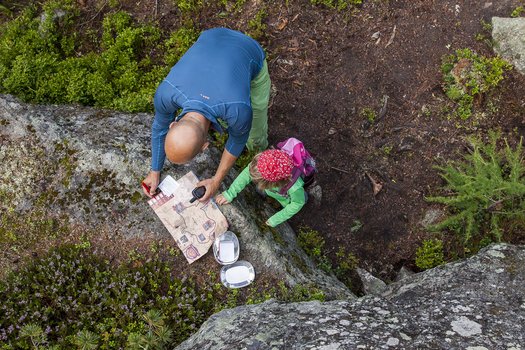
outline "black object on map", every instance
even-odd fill
[[[196,200],[202,198],[204,195],[206,191],[206,189],[204,186],[200,186],[193,189],[192,192],[193,198],[188,202],[192,203]]]

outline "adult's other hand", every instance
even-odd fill
[[[143,186],[143,191],[148,197],[152,198],[155,194],[160,181],[160,172],[158,171],[154,171],[152,170],[143,181],[144,184],[149,187],[149,193]]]

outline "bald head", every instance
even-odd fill
[[[202,125],[199,121],[193,118],[184,117],[179,122],[173,123],[171,125],[165,140],[165,150],[167,158],[173,163],[178,164],[184,164],[192,160],[200,152],[207,148],[208,144],[206,137],[207,135],[207,129],[206,125]]]

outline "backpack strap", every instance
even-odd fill
[[[303,172],[300,168],[296,167],[294,167],[292,171],[292,176],[289,182],[279,190],[279,194],[282,196],[287,196],[287,193],[288,191],[294,184],[302,174]]]

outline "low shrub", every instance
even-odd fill
[[[202,283],[198,286],[189,279],[180,280],[176,277],[171,252],[156,244],[151,246],[151,254],[141,254],[131,250],[128,260],[118,264],[112,263],[87,241],[74,245],[65,245],[52,249],[42,257],[29,261],[16,271],[10,273],[0,281],[0,349],[31,349],[41,346],[58,349],[82,348],[87,349],[159,349],[172,347],[186,339],[213,313],[247,303],[251,304],[263,302],[272,298],[290,302],[314,300],[324,300],[324,293],[314,285],[297,285],[290,287],[283,283],[255,284],[244,290],[229,290],[220,283]],[[206,280],[213,281],[219,279],[215,271],[210,271]]]
[[[109,262],[97,256],[89,249],[78,246],[64,246],[53,250],[45,257],[32,261],[16,273],[11,273],[4,281],[0,281],[0,312],[3,316],[0,320],[0,339],[4,344],[3,349],[31,349],[31,342],[26,333],[28,324],[36,325],[42,329],[47,339],[48,345],[56,345],[61,349],[70,349],[75,343],[78,332],[90,332],[99,336],[96,342],[97,348],[113,349],[125,346],[131,334],[147,334],[152,328],[145,322],[141,322],[142,317],[152,310],[158,310],[158,315],[173,332],[171,339],[172,345],[186,339],[214,310],[214,296],[210,289],[200,290],[188,281],[184,282],[172,277],[170,263],[161,259],[135,261],[133,265],[122,265],[116,269],[111,266]]]
[[[300,227],[297,237],[299,246],[306,252],[306,254],[315,259],[321,258],[325,242],[324,238],[320,234],[319,232],[310,228],[306,227]]]
[[[473,150],[471,154],[467,154],[464,161],[450,162],[445,166],[437,168],[441,171],[441,175],[446,182],[444,195],[428,197],[429,201],[447,205],[452,215],[436,225],[430,226],[430,229],[437,230],[449,229],[462,237],[465,244],[478,242],[484,239],[500,241],[505,233],[510,236],[525,229],[525,166],[522,139],[513,150],[505,138],[503,149],[498,148],[497,143],[499,136],[496,132],[489,132],[489,143],[484,143],[476,139],[471,140]]]
[[[333,264],[324,250],[325,241],[319,232],[308,227],[300,227],[297,237],[299,246],[310,256],[319,268],[328,273],[332,273],[336,275],[336,277],[348,287],[352,289],[352,272],[358,267],[358,260],[356,256],[342,247],[336,252],[334,262]]]
[[[416,252],[416,261],[415,259],[416,266],[423,270],[429,269],[440,265],[444,263],[443,244],[441,240],[435,239],[430,239],[428,240],[424,240],[422,246],[419,247]]]
[[[457,104],[455,114],[462,119],[468,119],[472,114],[475,99],[495,88],[504,78],[504,72],[512,68],[512,66],[499,57],[489,58],[478,55],[468,48],[457,50],[455,54],[444,56],[441,68],[443,75],[444,83],[443,87],[446,94],[449,98]]]
[[[248,25],[248,29],[247,33],[256,40],[261,40],[265,38],[267,30],[267,25],[265,21],[268,15],[265,8],[261,8],[255,15],[253,19],[249,20]]]

